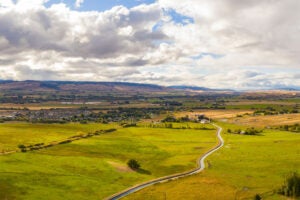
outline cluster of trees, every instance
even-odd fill
[[[282,109],[276,109],[272,107],[269,106],[262,110],[262,109],[254,111],[253,115],[271,115],[286,114],[295,113],[299,113],[298,109],[299,108],[295,107],[292,109],[286,109],[288,108]]]
[[[23,152],[32,151],[41,149],[46,148],[53,146],[55,145],[53,144],[49,144],[45,145],[44,143],[37,143],[39,144],[27,145],[27,146],[22,144],[18,145],[18,147],[22,153]]]
[[[295,198],[300,197],[300,176],[295,172],[291,174],[285,179],[285,181],[283,185],[278,191],[278,193],[283,195],[289,197]]]
[[[234,134],[249,135],[260,135],[263,131],[264,130],[259,130],[254,128],[253,126],[252,128],[248,128],[245,130],[237,129],[235,130],[227,129],[227,133]]]
[[[162,128],[179,129],[186,129],[203,130],[214,130],[213,128],[209,128],[204,125],[196,126],[190,126],[190,124],[188,123],[173,123],[175,124],[171,123],[150,123],[150,124],[146,126],[152,128]]]
[[[279,126],[278,129],[284,131],[298,132],[299,134],[300,130],[300,125],[297,123],[293,125],[287,125]]]
[[[178,126],[175,127],[172,123],[160,123],[154,124],[152,123],[148,125],[150,126],[148,127],[153,128],[163,128],[178,129],[190,129],[191,127],[190,128],[189,124]]]
[[[163,122],[180,122],[178,123],[185,122],[197,122],[197,120],[189,118],[189,117],[187,114],[186,116],[177,118],[173,115],[169,115],[167,116],[162,120],[160,121]],[[204,117],[200,119],[200,116],[198,120],[205,119],[203,118],[207,119],[209,119],[204,116],[202,116]]]
[[[169,115],[162,120],[160,121],[163,122],[178,122],[175,116],[173,115]]]

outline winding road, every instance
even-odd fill
[[[218,150],[224,145],[224,141],[221,135],[222,129],[221,127],[215,124],[211,124],[217,128],[217,137],[219,142],[218,145],[213,148],[207,152],[198,159],[198,167],[195,169],[191,171],[186,172],[172,175],[160,178],[150,181],[143,183],[127,189],[108,198],[106,199],[109,200],[117,200],[122,198],[142,189],[158,183],[161,183],[180,178],[185,177],[196,174],[204,170],[205,168],[205,160],[208,156],[212,154]]]

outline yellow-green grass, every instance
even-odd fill
[[[47,143],[62,140],[67,138],[71,136],[77,135],[83,133],[94,132],[98,130],[105,129],[114,128],[118,126],[114,124],[112,125],[98,124],[94,123],[88,124],[78,124],[74,123],[66,124],[41,124],[19,123],[5,123],[0,125],[0,153],[3,151],[10,151],[18,149],[18,144],[29,145],[33,145],[37,143]]]
[[[115,132],[104,134],[87,139],[80,140],[67,144],[60,145],[50,148],[37,151],[0,156],[0,199],[73,199],[102,199],[136,184],[159,177],[192,169],[196,167],[196,160],[201,155],[216,144],[215,130],[171,129],[139,127],[134,127],[130,128],[122,128]],[[129,169],[126,164],[129,159],[136,159],[141,165],[142,169],[137,172]]]
[[[217,199],[227,200],[238,199],[253,199],[256,194],[260,194],[265,199],[275,200],[288,199],[273,192],[277,189],[283,184],[286,175],[292,172],[300,172],[300,150],[299,146],[300,140],[300,134],[271,130],[265,130],[262,136],[252,136],[229,134],[223,134],[226,143],[224,148],[210,156],[207,161],[209,168],[197,175],[153,186],[140,191],[129,196],[123,199],[134,200],[141,199],[145,200],[170,199],[174,200],[185,199],[193,200],[204,199],[208,199],[212,200]],[[232,129],[241,128],[234,125],[221,124],[225,129],[230,128]]]

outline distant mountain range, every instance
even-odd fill
[[[210,92],[216,91],[214,92],[219,91],[233,91],[235,90],[225,89],[213,89],[204,87],[192,86],[178,85],[180,86],[169,86],[168,88],[183,90],[199,91],[212,91]]]
[[[0,92],[5,92],[14,93],[12,92],[21,93],[25,93],[32,92],[30,93],[43,92],[49,93],[56,92],[66,92],[74,94],[79,93],[94,93],[98,92],[109,93],[151,93],[170,92],[172,89],[162,86],[150,84],[144,84],[121,82],[86,82],[64,81],[0,81]]]
[[[235,92],[234,90],[228,89],[213,89],[204,87],[180,85],[167,87],[153,84],[146,84],[123,82],[87,82],[65,81],[34,81],[30,80],[24,81],[0,80],[0,92],[8,92],[10,93],[18,91],[18,92],[25,93],[32,92],[30,93],[41,92],[72,92],[74,95],[76,92],[81,93],[105,92],[106,93],[112,92],[113,93],[150,93],[189,92],[197,92],[201,91],[206,92]],[[276,90],[295,91],[299,91],[300,88],[279,88]]]

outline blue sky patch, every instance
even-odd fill
[[[219,59],[225,57],[225,55],[220,54],[210,53],[204,52],[206,53],[201,53],[195,56],[191,56],[191,58],[195,60],[199,60],[205,57],[209,56],[214,59]]]
[[[170,16],[175,23],[185,25],[189,24],[194,23],[194,19],[191,17],[183,15],[177,12],[173,9],[165,9],[164,12],[165,14]]]
[[[80,7],[78,8],[75,7],[75,0],[50,0],[50,1],[46,3],[46,7],[50,7],[52,4],[63,3],[64,3],[69,6],[67,7],[81,11],[103,11],[110,10],[112,7],[122,5],[128,8],[130,8],[143,4],[150,4],[155,3],[155,0],[86,0],[82,3]]]

